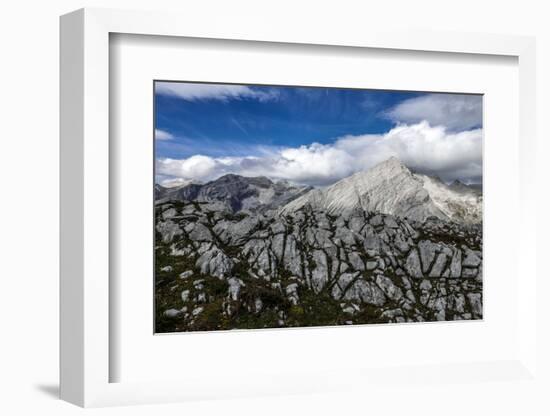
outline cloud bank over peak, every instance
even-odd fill
[[[155,82],[155,93],[159,95],[170,96],[175,97],[189,101],[206,100],[212,100],[227,101],[233,99],[254,99],[263,102],[277,99],[279,95],[276,90],[267,88],[257,89],[242,85],[216,84],[205,84],[178,82]]]
[[[425,121],[429,122],[432,126],[444,126],[451,131],[460,131],[482,127],[482,95],[446,94],[438,93],[436,94],[430,94],[405,100],[382,114],[394,122],[409,124]]]
[[[445,127],[432,125],[426,121],[409,125],[399,125],[384,134],[372,134],[340,137],[330,144],[314,143],[297,147],[275,148],[262,148],[261,152],[251,151],[251,156],[217,158],[203,155],[195,155],[185,159],[177,159],[165,158],[157,160],[157,179],[170,180],[177,178],[200,181],[209,181],[229,172],[246,176],[266,176],[276,180],[286,180],[296,183],[318,186],[329,185],[356,172],[368,169],[392,156],[399,158],[405,165],[417,171],[440,176],[445,182],[459,179],[465,182],[479,182],[482,174],[482,129],[476,129],[458,132],[448,131]]]

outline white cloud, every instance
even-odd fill
[[[267,101],[277,99],[279,95],[277,91],[272,89],[266,89],[258,90],[247,86],[239,85],[216,84],[172,82],[157,82],[155,85],[155,93],[162,95],[173,96],[190,101],[203,100],[208,99],[226,101],[232,99],[238,99],[249,98],[261,101]]]
[[[158,129],[155,129],[155,139],[158,140],[171,140],[175,137],[172,134],[166,131]]]
[[[441,126],[432,127],[427,121],[412,125],[401,125],[394,128],[384,135],[369,135],[344,137],[336,142],[336,146],[343,148],[351,154],[356,155],[354,160],[357,165],[371,166],[392,156],[396,156],[409,167],[415,170],[437,175],[446,180],[460,179],[466,181],[475,181],[482,177],[482,129],[477,129],[459,132],[450,132]]]
[[[177,187],[199,182],[182,178],[162,178],[162,177],[156,182],[163,186],[167,188]]]
[[[157,159],[157,173],[163,177],[202,181],[213,180],[224,174],[234,173],[246,176],[267,176],[274,179],[284,179],[293,182],[314,185],[327,185],[361,170],[365,170],[395,155],[409,167],[418,171],[438,175],[447,182],[458,178],[467,182],[478,182],[482,174],[482,130],[478,129],[455,133],[449,132],[442,127],[432,127],[426,121],[417,124],[397,126],[385,134],[374,135],[347,136],[337,139],[334,143],[325,145],[316,143],[295,148],[270,149],[262,148],[259,156],[231,157],[216,158],[202,155],[195,155],[185,159]]]
[[[427,121],[434,126],[444,126],[449,130],[456,131],[460,131],[478,127],[482,125],[482,95],[446,94],[430,94],[423,96],[409,99],[402,102],[384,113],[385,116],[394,121],[407,124],[416,123],[423,121]]]
[[[177,178],[191,179],[208,178],[215,174],[216,170],[219,170],[219,159],[215,159],[207,156],[199,155],[195,155],[182,160],[166,158],[157,160],[157,172],[162,175],[168,175]]]

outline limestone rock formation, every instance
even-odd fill
[[[158,331],[178,331],[392,322],[415,322],[482,318],[482,245],[480,224],[461,224],[433,217],[421,222],[369,211],[356,207],[338,215],[306,205],[288,214],[235,214],[231,208],[207,202],[170,201],[156,205],[156,302]]]

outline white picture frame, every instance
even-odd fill
[[[209,26],[189,15],[100,9],[82,9],[61,18],[61,352],[61,398],[83,407],[168,402],[206,398],[250,396],[268,394],[320,392],[347,389],[352,383],[341,383],[342,379],[352,380],[356,387],[390,381],[400,370],[383,367],[366,371],[334,370],[338,377],[328,377],[322,381],[314,374],[284,374],[273,375],[265,380],[239,381],[230,386],[214,385],[203,380],[163,381],[138,383],[110,382],[110,364],[117,358],[110,349],[110,282],[111,262],[109,250],[110,228],[110,172],[113,168],[109,153],[109,95],[109,35],[115,33],[142,35],[235,40],[254,42],[277,42],[282,44],[324,45],[392,50],[426,51],[446,54],[501,55],[517,58],[519,67],[519,119],[520,213],[517,250],[518,264],[524,274],[517,295],[519,331],[517,354],[507,360],[474,362],[460,365],[451,362],[425,366],[420,363],[411,379],[430,380],[438,374],[445,380],[445,374],[472,382],[489,379],[525,380],[536,377],[536,283],[537,275],[534,246],[536,225],[533,181],[535,165],[535,40],[529,37],[499,35],[382,30],[361,28],[329,33],[321,27],[312,26],[306,33],[295,26],[282,28],[275,24],[233,24],[221,21]],[[484,375],[467,379],[472,373]]]

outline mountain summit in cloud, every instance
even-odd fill
[[[475,223],[481,221],[481,197],[467,198],[460,192],[426,175],[414,174],[397,158],[392,157],[366,171],[359,172],[347,177],[324,189],[315,189],[289,203],[281,209],[281,213],[290,213],[299,209],[305,205],[309,205],[316,209],[321,209],[331,214],[340,214],[347,211],[359,209],[369,212],[379,212],[413,220],[423,222],[430,217],[435,217],[443,220]]]
[[[364,171],[393,156],[417,171],[436,175],[447,181],[458,179],[467,182],[479,181],[482,174],[481,148],[482,142],[482,131],[478,129],[456,133],[449,133],[442,127],[431,126],[427,121],[412,125],[398,125],[384,134],[370,134],[354,136],[343,136],[328,144],[313,143],[296,147],[273,148],[275,147],[249,148],[250,155],[225,157],[213,157],[199,154],[183,159],[159,158],[156,163],[157,174],[169,177],[191,179],[206,182],[228,173],[249,177],[262,176],[281,179],[312,186],[328,186],[357,172]]]
[[[359,209],[369,212],[377,212],[421,222],[433,217],[446,221],[473,223],[481,222],[481,210],[482,198],[480,192],[456,181],[448,186],[438,178],[412,172],[397,158],[391,157],[370,169],[356,173],[337,182],[327,188],[316,188],[292,185],[284,181],[274,182],[265,177],[245,177],[233,174],[224,175],[213,181],[203,184],[190,183],[179,187],[167,188],[157,185],[156,192],[156,199],[207,202],[222,202],[234,212],[245,211],[263,211],[277,208],[282,215],[289,215],[305,206],[335,215]]]

